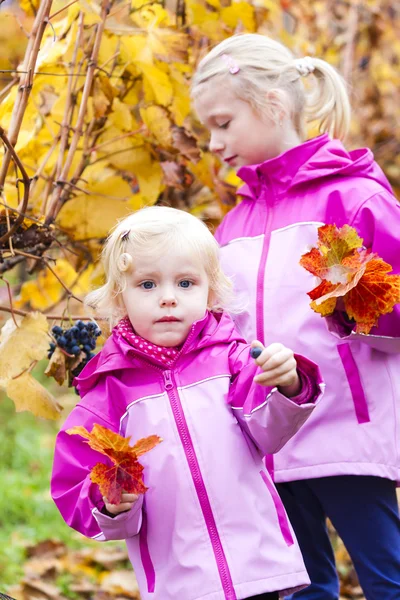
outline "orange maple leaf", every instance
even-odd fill
[[[337,306],[337,299],[342,298],[347,315],[356,322],[355,332],[368,334],[377,323],[380,315],[385,314],[392,311],[395,304],[400,303],[400,275],[389,274],[392,267],[369,250],[362,248],[363,241],[358,235],[355,229],[347,225],[339,229],[334,225],[324,225],[318,229],[318,245],[301,257],[300,264],[307,270],[321,279],[321,283],[308,294],[312,301],[310,305],[313,310],[323,316],[332,315]]]
[[[91,470],[90,476],[93,483],[98,484],[102,496],[106,497],[111,504],[119,504],[121,500],[121,495],[123,491],[130,493],[141,494],[145,493],[148,489],[144,484],[142,477],[144,468],[136,459],[153,448],[163,440],[156,435],[148,436],[137,441],[134,446],[130,446],[130,437],[125,438],[114,432],[98,424],[94,424],[93,428],[90,434],[83,426],[77,426],[67,430],[68,435],[77,434],[87,439],[91,448],[109,457],[113,464],[112,466],[102,463],[97,463]]]
[[[357,323],[356,328],[357,333],[361,333],[368,334],[372,328],[378,323],[379,316],[391,312],[396,304],[400,302],[400,276],[388,274],[392,269],[391,265],[378,258],[374,258],[368,262],[364,273],[357,283],[344,297],[344,306],[349,317],[354,319]]]

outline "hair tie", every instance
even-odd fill
[[[294,65],[296,69],[302,77],[306,77],[311,73],[313,73],[315,69],[315,65],[313,64],[312,59],[310,56],[305,56],[307,57],[296,59],[294,61]]]
[[[221,57],[226,63],[228,67],[229,72],[233,75],[237,74],[240,70],[240,68],[237,62],[230,56],[226,54],[222,54]]]

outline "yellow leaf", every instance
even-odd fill
[[[162,185],[163,173],[159,162],[152,161],[150,153],[144,148],[137,148],[131,157],[135,162],[133,170],[139,183],[140,193],[145,204],[148,205],[154,204],[157,200],[161,191],[165,187]],[[135,203],[135,196],[133,196],[131,202]]]
[[[142,72],[144,77],[147,81],[153,92],[157,103],[163,106],[167,106],[171,103],[173,94],[173,88],[170,80],[167,74],[158,67],[140,62],[137,65]]]
[[[32,412],[36,416],[54,420],[58,418],[62,410],[62,408],[49,391],[36,380],[33,376],[28,373],[24,373],[16,379],[12,379],[8,381],[5,389],[8,397],[14,401],[17,412],[28,411]]]
[[[214,189],[215,168],[216,160],[214,156],[209,153],[205,153],[197,163],[190,163],[189,167],[191,172],[206,186],[211,189]]]
[[[123,137],[124,132],[117,128],[112,126],[107,129],[105,133],[100,136],[98,140],[98,145],[103,147],[99,150],[99,155],[104,157],[105,161],[117,169],[124,170],[133,170],[136,162],[133,155],[140,146],[143,146],[143,140],[140,136]]]
[[[80,8],[85,14],[85,25],[91,25],[95,23],[100,23],[100,4],[93,0],[78,0],[78,4]],[[89,20],[88,18],[89,15]]]
[[[5,202],[8,205],[16,208],[18,205],[18,198],[17,189],[15,183],[13,184],[6,181],[5,184],[4,189],[2,194]],[[21,185],[20,188],[20,193],[23,194],[23,190]]]
[[[247,31],[254,32],[256,28],[254,17],[254,8],[247,2],[233,2],[230,6],[222,9],[220,14],[222,19],[227,25],[233,29],[235,29],[238,25],[241,22]]]
[[[34,309],[45,309],[59,301],[65,292],[64,288],[52,272],[48,269],[44,269],[39,274],[36,280],[26,281],[21,288],[20,296],[16,302],[16,307],[21,307],[28,303]],[[69,262],[64,259],[59,259],[53,269],[60,279],[67,287],[72,288],[73,293],[77,295],[83,295],[88,292],[88,285],[84,286],[84,278],[79,278],[78,283],[75,283],[78,277],[77,273]]]
[[[58,345],[52,355],[48,365],[44,373],[49,377],[53,377],[59,385],[63,385],[66,378],[67,373],[66,368],[66,356]]]
[[[170,146],[172,142],[171,127],[171,123],[165,110],[159,106],[150,106],[149,108],[140,108],[140,114],[149,132],[152,133],[156,140],[161,146],[166,147]]]
[[[93,238],[102,238],[106,237],[110,229],[116,224],[117,220],[127,216],[132,211],[128,202],[110,199],[106,197],[96,196],[79,195],[66,203],[61,210],[57,219],[57,224],[68,233],[76,240],[85,240]]]
[[[172,103],[170,107],[171,113],[175,120],[176,125],[183,126],[185,120],[191,110],[191,103],[189,86],[180,70],[171,64],[170,68],[172,85],[174,93]]]
[[[114,126],[122,131],[131,131],[138,126],[135,123],[129,108],[126,103],[121,102],[118,98],[115,98],[113,104],[112,111],[109,116],[109,120]]]
[[[0,342],[0,380],[4,386],[4,381],[17,376],[30,367],[33,362],[38,361],[46,356],[49,346],[50,338],[48,334],[48,323],[46,317],[39,313],[32,313],[19,320],[19,327],[16,327],[14,322],[11,318],[6,322],[1,331]]]
[[[138,35],[126,36],[121,37],[121,46],[120,53],[121,59],[124,63],[129,64],[134,63],[136,67],[139,62],[142,64],[152,64],[153,60],[153,54],[146,35],[144,34],[136,34]]]
[[[40,4],[40,0],[20,0],[19,2],[19,6],[26,14],[31,15],[35,15],[38,8]]]

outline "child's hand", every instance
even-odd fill
[[[125,512],[130,510],[138,499],[139,496],[137,494],[125,493],[123,492],[121,495],[121,503],[117,504],[110,504],[107,498],[103,496],[103,501],[104,501],[107,512],[116,515],[122,512]]]
[[[257,348],[256,355],[261,349],[261,352],[255,359],[256,364],[264,371],[254,378],[254,382],[264,386],[279,387],[280,392],[289,397],[297,395],[301,389],[301,384],[299,376],[297,372],[297,365],[293,351],[278,343],[274,343],[266,348],[258,341],[253,341],[251,345],[253,349]]]

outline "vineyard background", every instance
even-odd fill
[[[236,32],[260,32],[281,40],[298,56],[316,55],[337,66],[349,84],[354,114],[347,147],[370,146],[400,198],[400,5],[387,0],[256,0],[252,2],[224,0],[0,0],[0,187],[0,327],[6,323],[0,341],[0,386],[4,391],[0,404],[4,457],[0,472],[5,491],[0,504],[0,592],[9,585],[16,598],[135,598],[122,586],[127,558],[122,547],[112,546],[109,552],[85,545],[65,528],[48,497],[48,481],[55,431],[77,399],[65,386],[44,375],[51,326],[89,316],[81,301],[88,290],[103,280],[98,258],[105,235],[117,219],[144,205],[162,203],[189,210],[214,226],[235,203],[236,176],[207,151],[207,135],[190,110],[189,83],[196,63],[212,44]],[[362,598],[347,556],[339,540],[335,538],[344,598]],[[33,544],[26,566],[22,565],[26,545]],[[310,137],[318,133],[313,122],[309,125]],[[34,546],[52,535],[57,539]],[[70,545],[80,548],[71,554]]]

